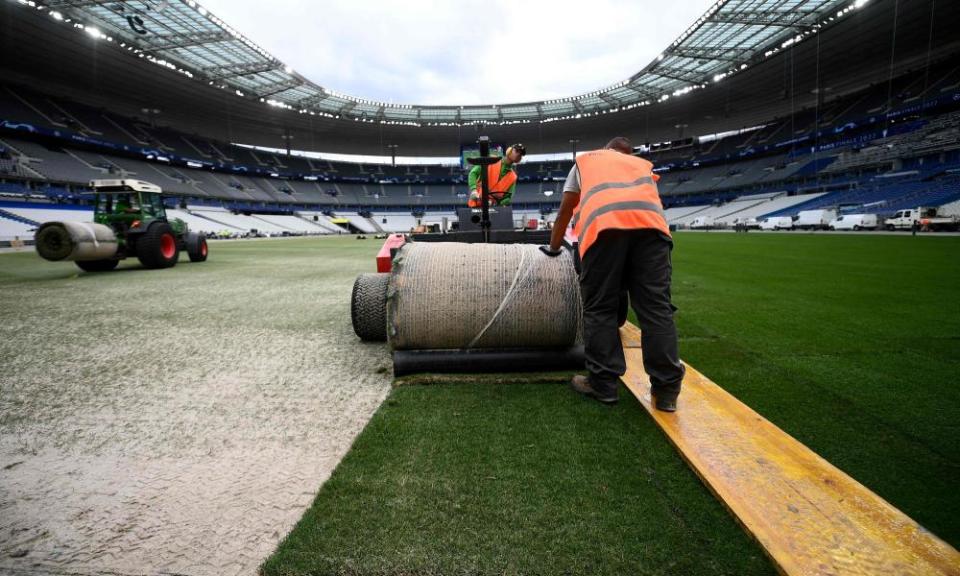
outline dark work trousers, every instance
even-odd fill
[[[680,362],[673,307],[671,302],[672,240],[657,230],[638,229],[634,230],[606,230],[601,232],[582,259],[580,281],[583,304],[583,326],[586,364],[592,388],[602,395],[614,394],[620,377],[626,372],[626,365],[618,328],[618,308],[621,292],[627,291],[641,328],[644,369],[650,378],[653,392],[662,397],[677,397],[685,370]]]

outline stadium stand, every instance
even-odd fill
[[[706,210],[711,207],[708,205],[695,205],[693,206],[683,206],[668,208],[665,211],[665,217],[669,224],[677,224],[680,220],[685,218],[688,216],[694,216],[698,213]]]
[[[250,230],[235,227],[208,219],[185,210],[173,209],[166,209],[168,218],[178,218],[184,221],[190,229],[210,236],[223,235],[246,234]]]
[[[0,212],[0,241],[9,241],[17,239],[24,240],[28,239],[32,236],[36,226],[25,223],[21,221],[8,218],[1,210]]]
[[[19,85],[5,84],[0,91],[0,116],[35,128],[0,129],[0,193],[17,199],[44,198],[82,204],[89,180],[107,177],[132,177],[153,182],[192,207],[190,211],[205,231],[223,225],[234,231],[256,230],[270,234],[342,231],[321,213],[331,208],[359,231],[407,230],[419,222],[439,222],[465,201],[465,171],[455,165],[393,165],[343,162],[281,154],[239,146],[119,114]],[[885,215],[905,207],[946,205],[957,200],[960,163],[960,105],[954,95],[960,92],[958,69],[947,61],[925,70],[912,70],[884,84],[873,85],[824,103],[823,108],[803,108],[744,130],[646,145],[641,152],[655,163],[661,178],[659,186],[670,223],[681,226],[706,217],[718,225],[824,207]],[[520,164],[514,204],[517,226],[556,209],[571,161],[552,160]],[[259,221],[245,213],[284,215]],[[64,138],[67,130],[80,137]]]
[[[316,224],[324,230],[332,234],[341,234],[347,231],[345,229],[331,221],[329,216],[323,212],[303,211],[296,212],[300,217]]]
[[[33,223],[40,224],[51,221],[73,221],[80,222],[91,221],[93,216],[92,208],[83,206],[71,207],[43,205],[31,206],[20,204],[7,205],[0,202],[0,209]]]
[[[337,216],[348,220],[351,226],[364,233],[375,233],[379,231],[369,219],[357,213],[341,212],[337,212]]]
[[[221,230],[225,226],[228,232],[232,229],[243,231],[247,233],[255,232],[270,236],[280,236],[290,234],[293,230],[277,224],[250,215],[233,213],[225,209],[220,209],[209,207],[188,207],[189,212],[195,216],[203,218],[220,225]]]
[[[783,194],[776,195],[751,207],[744,209],[736,214],[736,219],[742,222],[747,222],[753,219],[758,220],[773,212],[790,208],[822,195],[822,193],[813,193],[815,194],[788,196]]]
[[[321,225],[297,216],[268,214],[258,214],[253,217],[279,227],[284,228],[296,233],[313,235],[322,234],[328,234],[331,232],[321,226]]]
[[[957,200],[940,206],[939,211],[944,215],[953,215],[960,216],[960,200]]]
[[[387,212],[376,212],[371,216],[380,226],[384,231],[391,232],[409,232],[418,225],[418,219],[410,214]]]

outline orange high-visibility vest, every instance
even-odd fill
[[[612,150],[596,150],[581,155],[575,160],[580,174],[581,189],[579,201],[573,216],[574,231],[579,240],[579,251],[582,258],[593,244],[601,231],[611,229],[656,229],[669,236],[669,227],[664,217],[662,205],[656,184],[659,177],[652,172],[653,165],[647,160]]]
[[[498,203],[502,200],[504,195],[517,180],[517,175],[515,171],[511,170],[501,177],[501,166],[502,160],[487,166],[487,178],[489,189],[489,197],[491,201]],[[481,207],[482,199],[482,180],[478,178],[476,186],[477,198],[471,198],[468,202],[468,207]]]

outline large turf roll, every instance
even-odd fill
[[[404,246],[395,259],[387,296],[388,336],[393,350],[490,349],[570,348],[576,342],[581,309],[579,290],[571,256],[567,252],[553,259],[539,251],[537,245],[517,244],[413,243]]]
[[[65,221],[63,222],[48,222],[41,225],[35,234],[36,251],[42,258],[52,261],[72,261],[101,260],[115,258],[118,247],[118,239],[110,227],[98,223]]]

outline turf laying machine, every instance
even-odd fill
[[[583,367],[583,349],[580,336],[581,302],[575,264],[571,250],[554,259],[540,252],[537,246],[549,243],[549,231],[515,231],[509,209],[489,207],[489,187],[485,169],[481,171],[482,208],[460,210],[458,231],[442,234],[394,234],[387,238],[377,258],[377,273],[362,274],[355,280],[351,302],[351,318],[356,335],[366,341],[388,341],[393,354],[394,372],[397,376],[419,372],[503,372],[573,370]],[[485,166],[498,161],[489,155],[489,140],[480,138],[480,156],[469,160],[472,164]]]
[[[83,270],[93,272],[114,270],[121,259],[135,256],[145,268],[167,268],[177,265],[180,250],[186,250],[191,262],[204,262],[209,254],[205,236],[190,231],[182,220],[167,218],[160,187],[146,182],[128,179],[94,180],[90,184],[95,193],[95,209],[93,222],[45,222],[35,232],[36,249],[40,256],[49,261],[72,261]]]

